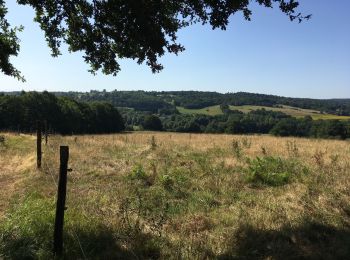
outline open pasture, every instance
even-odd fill
[[[60,145],[69,145],[70,151],[68,184],[65,219],[64,248],[66,258],[109,259],[183,259],[226,259],[239,258],[278,259],[301,258],[328,259],[333,258],[346,259],[350,257],[350,141],[253,136],[136,132],[112,135],[50,136],[48,146],[43,145],[43,167],[41,171],[35,170],[35,137],[28,135],[1,134],[6,138],[0,146],[0,257],[51,259],[51,254],[57,177]]]
[[[282,112],[293,117],[300,118],[307,116],[311,116],[315,120],[321,119],[324,120],[349,120],[350,116],[341,116],[324,113],[319,112],[321,111],[299,108],[290,106],[282,105],[279,107],[257,106],[255,105],[243,105],[241,106],[229,106],[231,110],[236,110],[240,111],[244,113],[248,113],[252,111],[263,109],[270,111],[278,112]],[[224,114],[221,110],[219,105],[215,105],[217,106],[212,106],[200,109],[187,109],[183,107],[177,107],[178,111],[183,114],[198,114],[214,116]]]

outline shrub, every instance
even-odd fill
[[[147,115],[145,118],[143,123],[142,124],[143,128],[146,130],[160,131],[163,130],[162,122],[161,121],[158,116],[154,115]]]
[[[166,174],[161,175],[160,178],[160,182],[163,189],[167,191],[172,196],[178,200],[182,200],[188,198],[189,194],[190,195],[188,191],[191,189],[192,185],[190,180],[188,177],[187,172],[182,170],[183,169],[175,169],[170,172]]]
[[[306,173],[307,168],[302,166],[296,161],[283,159],[279,157],[266,156],[268,157],[258,157],[252,160],[248,160],[249,165],[247,169],[247,181],[257,184],[262,184],[272,186],[281,186],[289,183],[292,179],[296,177],[302,172]]]

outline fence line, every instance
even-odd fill
[[[74,227],[73,226],[71,230],[73,234],[73,237],[76,241],[77,245],[78,244],[83,257],[83,259],[87,259],[86,256],[86,255],[82,246],[82,244],[76,231]],[[49,173],[50,176],[52,180],[52,182],[55,188],[57,189],[59,184],[57,183],[54,172],[50,169],[52,169],[44,160],[44,164],[47,171],[45,172]],[[69,178],[71,179],[73,184],[77,184],[76,183],[73,178]],[[69,169],[66,166],[67,171],[71,173],[71,169]],[[56,199],[58,199],[59,194],[58,193]],[[54,250],[56,250],[56,244],[54,247]],[[67,165],[68,167],[68,162],[67,161]],[[55,233],[57,232],[55,229]],[[57,253],[56,251],[55,253]],[[57,216],[56,217],[57,219]]]

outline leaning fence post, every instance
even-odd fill
[[[63,235],[64,215],[66,195],[67,174],[68,168],[69,150],[69,146],[60,146],[60,166],[59,173],[58,192],[57,196],[56,215],[55,219],[54,240],[54,247],[53,251],[55,256],[62,256],[63,248]]]
[[[41,144],[42,142],[42,135],[41,122],[39,121],[37,121],[37,169],[41,169],[42,150]]]

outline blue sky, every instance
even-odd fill
[[[235,92],[242,91],[296,97],[329,98],[350,98],[350,14],[350,0],[300,0],[300,11],[306,14],[312,13],[313,17],[310,21],[302,23],[292,22],[277,9],[269,9],[253,5],[252,22],[245,21],[240,13],[233,16],[227,31],[213,30],[208,26],[195,25],[179,32],[179,41],[186,47],[186,51],[177,56],[170,54],[165,55],[161,60],[165,68],[160,74],[153,74],[146,65],[139,66],[135,62],[127,60],[120,61],[122,70],[116,77],[104,75],[100,73],[96,76],[91,75],[79,53],[69,54],[64,48],[63,55],[58,58],[52,58],[39,26],[33,22],[34,13],[30,7],[18,6],[14,0],[7,0],[9,11],[8,18],[13,25],[25,25],[25,31],[20,33],[21,51],[18,57],[11,60],[21,70],[27,81],[23,83],[0,73],[0,91],[32,90],[67,91],[88,91],[92,89],[103,90],[193,90],[227,92]]]

